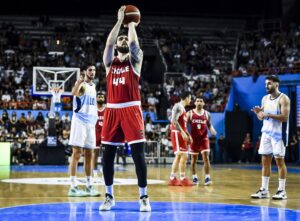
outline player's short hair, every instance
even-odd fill
[[[81,68],[82,72],[83,70],[87,70],[89,67],[94,66],[96,65],[90,62],[88,62],[84,64]]]
[[[121,29],[119,32],[118,37],[121,36],[128,36],[128,31],[125,29]]]
[[[181,100],[183,100],[187,98],[187,97],[191,95],[191,92],[187,91],[183,91],[180,96]]]
[[[206,101],[206,100],[204,96],[196,96],[195,101],[198,99],[202,99],[205,103]]]
[[[98,91],[97,94],[97,96],[101,95],[105,96],[105,92],[103,91]]]
[[[266,80],[269,80],[275,82],[280,83],[280,80],[278,76],[276,75],[268,75],[266,78]]]

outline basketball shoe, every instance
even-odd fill
[[[85,197],[89,195],[84,191],[80,190],[78,186],[77,186],[73,188],[71,188],[69,189],[68,194],[69,197]]]
[[[272,196],[272,199],[277,200],[282,200],[287,199],[287,196],[286,191],[282,190],[278,190],[275,195]]]
[[[205,180],[204,185],[207,186],[212,184],[212,181],[210,177],[206,177]]]
[[[176,177],[173,179],[169,179],[168,184],[170,186],[180,186],[180,182]]]
[[[87,195],[93,197],[100,196],[100,193],[92,186],[88,186],[90,187],[86,187],[86,191]]]
[[[100,205],[99,210],[102,211],[107,211],[111,210],[112,207],[115,206],[115,201],[112,195],[111,195],[107,193],[106,193],[105,197],[105,201]]]
[[[139,200],[140,207],[140,211],[143,212],[150,212],[151,210],[150,202],[149,201],[149,197],[146,195],[142,196],[141,196]]]
[[[199,179],[196,177],[194,177],[192,181],[194,185],[200,184],[199,183]]]
[[[191,182],[188,178],[184,177],[186,178],[180,180],[180,186],[193,186],[192,180]]]
[[[268,198],[270,197],[269,192],[270,191],[260,188],[257,192],[251,195],[251,198],[257,199]]]

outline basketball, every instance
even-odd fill
[[[124,16],[123,25],[127,26],[128,23],[133,22],[139,23],[140,21],[140,12],[138,8],[136,6],[132,5],[126,5],[125,13],[124,13],[125,15]]]

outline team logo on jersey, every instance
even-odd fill
[[[192,123],[205,124],[207,123],[206,120],[196,119],[192,119]]]
[[[111,74],[112,73],[113,74],[122,74],[128,72],[129,72],[129,66],[125,66],[127,67],[119,67],[121,68],[112,67],[111,71],[112,70]]]

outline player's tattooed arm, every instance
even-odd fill
[[[193,110],[191,110],[187,112],[187,124],[191,123],[192,111]],[[188,142],[191,143],[193,142],[193,140],[190,133],[187,131],[184,132],[187,134],[188,138]]]
[[[179,105],[175,105],[173,108],[172,112],[172,116],[171,120],[176,129],[180,131],[181,133],[184,132],[179,123],[178,120],[182,113],[182,110]]]
[[[129,47],[130,55],[131,62],[136,72],[140,73],[141,71],[142,64],[143,58],[143,52],[140,47],[139,42],[138,36],[137,35],[135,25],[136,27],[136,23],[132,22],[128,24],[128,43]]]
[[[173,124],[178,131],[180,131],[181,135],[182,135],[184,140],[188,140],[188,137],[186,133],[181,127],[178,121],[179,117],[182,115],[183,111],[181,107],[182,106],[176,105],[175,105],[172,112],[172,118],[171,120]]]
[[[139,44],[135,41],[129,43],[131,58],[132,58],[132,62],[141,62],[143,58],[143,52],[139,46]]]
[[[191,110],[187,112],[187,123],[190,123],[191,121],[191,117],[192,113],[190,112],[193,110]]]

